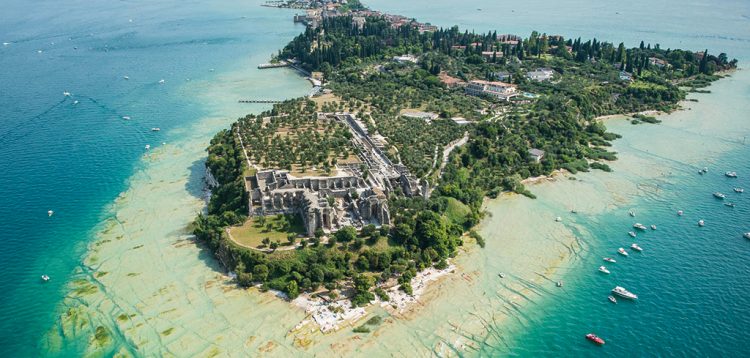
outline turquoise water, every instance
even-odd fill
[[[302,29],[290,21],[290,12],[259,7],[260,1],[233,2],[133,1],[123,2],[101,1],[10,1],[5,1],[0,16],[0,42],[10,43],[0,47],[0,134],[0,258],[3,268],[0,285],[4,297],[0,301],[0,356],[38,356],[39,341],[56,320],[57,306],[67,292],[64,286],[80,263],[97,225],[108,214],[104,209],[128,186],[127,179],[141,168],[146,143],[154,148],[193,135],[183,130],[221,106],[224,120],[214,123],[211,132],[225,126],[243,112],[259,110],[258,106],[237,106],[235,98],[204,98],[212,80],[227,71],[251,71]],[[260,97],[277,96],[284,98],[304,94],[308,86],[294,74],[281,71],[260,75],[265,83],[275,78],[265,89],[248,86],[243,94]],[[195,174],[198,182],[202,164],[180,169]],[[39,281],[42,273],[52,277],[45,285]],[[204,133],[200,142],[204,147],[210,137]],[[47,217],[47,210],[55,210],[52,217]],[[151,132],[151,127],[159,127],[161,132]],[[63,91],[73,95],[64,98]]]
[[[305,94],[308,86],[293,74],[282,71],[260,73],[253,68],[303,29],[289,21],[292,12],[258,7],[261,1],[175,2],[40,1],[32,3],[7,0],[0,17],[0,45],[0,176],[0,261],[5,269],[0,281],[4,296],[0,303],[0,356],[33,356],[45,354],[40,341],[50,327],[55,327],[68,280],[74,278],[101,222],[110,217],[113,200],[131,186],[130,178],[145,175],[144,144],[155,148],[191,139],[191,148],[203,148],[212,134],[243,113],[260,110],[261,106],[237,106],[235,97],[284,98]],[[660,226],[637,242],[646,250],[612,265],[612,277],[604,278],[595,271],[604,256],[613,256],[616,248],[633,242],[625,235],[634,221],[621,208],[591,216],[583,212],[570,223],[586,244],[580,256],[560,270],[567,272],[564,290],[531,306],[520,323],[500,327],[508,333],[503,343],[488,341],[481,348],[482,354],[551,355],[740,355],[750,349],[742,330],[750,326],[747,297],[750,243],[739,235],[750,230],[750,197],[731,192],[731,185],[750,187],[749,151],[738,139],[748,134],[746,102],[750,97],[750,76],[741,72],[727,88],[726,104],[741,110],[712,113],[738,118],[736,133],[715,136],[710,125],[700,129],[707,135],[704,142],[693,140],[709,151],[722,146],[722,154],[707,161],[697,157],[674,159],[664,153],[680,148],[661,148],[653,154],[629,125],[620,125],[620,132],[631,132],[615,145],[638,154],[645,166],[674,173],[659,179],[642,179],[615,163],[615,174],[634,180],[642,190],[629,203],[638,213],[637,221]],[[750,4],[742,1],[632,1],[627,4],[597,1],[569,1],[563,6],[551,1],[506,2],[467,0],[459,7],[453,2],[379,0],[367,2],[374,8],[405,14],[440,25],[526,34],[534,30],[637,44],[641,39],[667,47],[722,50],[746,63],[750,60]],[[615,282],[642,296],[638,303],[609,304],[605,298]],[[198,197],[202,162],[198,159],[169,169],[190,174],[190,193]],[[581,336],[593,330],[609,341],[602,349],[590,346]],[[720,189],[737,203],[735,210],[724,207],[709,194]],[[83,349],[73,341],[64,341],[60,355],[78,356]],[[732,169],[741,174],[738,180],[728,180],[719,173]],[[236,73],[251,73],[242,83],[234,80]],[[697,168],[709,166],[710,174],[698,177]],[[45,272],[53,279],[42,285],[38,277]],[[709,96],[718,108],[725,96]],[[702,217],[708,225],[700,230],[694,223]],[[680,208],[687,212],[681,219],[673,213]],[[199,307],[215,316],[214,307]],[[641,126],[644,131],[658,131],[657,127]]]

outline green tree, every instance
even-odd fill
[[[267,279],[269,274],[269,270],[267,266],[262,264],[258,264],[260,265],[256,265],[253,269],[253,277],[257,280],[261,282],[265,282]]]

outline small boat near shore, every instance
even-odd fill
[[[505,274],[504,273],[500,273],[497,275],[501,278],[505,278]]]
[[[703,220],[699,220],[698,222],[698,226],[701,227],[705,226],[705,221]]]
[[[722,200],[726,198],[726,197],[727,196],[722,193],[718,192],[714,192],[713,195],[715,197],[719,199],[723,199]]]
[[[562,281],[558,281],[556,284],[557,287],[563,287],[563,283]]]
[[[742,235],[747,239],[750,239],[750,232],[747,232]]]
[[[48,210],[48,217],[51,217],[54,213],[54,211],[52,210]]]
[[[598,345],[604,345],[605,343],[605,341],[603,339],[592,333],[590,333],[585,336],[587,340],[588,340]]]
[[[681,216],[685,213],[681,210],[679,210],[678,212],[677,210],[677,215],[680,216]]]
[[[638,296],[620,286],[616,286],[611,292],[615,295],[628,299],[634,300],[638,299]]]
[[[609,297],[608,295],[608,300],[613,303],[616,304],[617,304],[617,301],[615,297],[610,295]]]
[[[731,178],[736,178],[738,177],[736,172],[732,171],[727,171],[729,172],[725,172],[725,176]]]
[[[652,230],[656,230],[657,228],[657,226],[653,224],[651,225],[650,226]]]
[[[50,280],[50,277],[47,275],[45,274],[41,276],[41,280],[44,282],[46,282]]]
[[[632,236],[630,237],[635,237],[637,236],[635,232],[631,231],[627,233],[629,234],[628,235]]]
[[[631,210],[628,212],[631,217],[635,217],[635,212],[632,210]]]
[[[734,192],[739,193],[743,193],[744,191],[744,189],[743,188],[739,188],[735,187],[737,188],[733,188]]]
[[[160,128],[156,127],[152,128],[151,127],[151,131],[156,132],[160,131]]]
[[[634,243],[631,246],[632,249],[638,251],[638,252],[642,252],[644,250],[641,247]]]
[[[616,263],[616,260],[608,257],[606,257],[602,259],[604,260],[604,261],[612,263]]]
[[[618,253],[623,256],[628,256],[629,254],[623,249],[625,248],[618,248]]]
[[[122,116],[122,119],[125,120],[129,120],[132,118],[129,116]]]
[[[730,207],[734,208],[735,206],[735,204],[733,203],[724,203],[724,206]]]
[[[707,167],[705,167],[703,168],[698,171],[700,175],[701,174],[702,175],[707,173],[708,171]]]
[[[145,150],[149,150],[151,147],[151,146],[147,144],[146,146],[145,144]]]
[[[611,272],[604,266],[600,266],[598,269],[598,271],[606,274],[610,274]]]

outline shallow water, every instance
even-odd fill
[[[721,172],[730,168],[739,172],[741,185],[750,186],[746,145],[750,76],[744,70],[716,84],[691,109],[664,118],[664,124],[635,126],[612,120],[608,126],[626,136],[614,144],[620,156],[611,173],[594,172],[531,187],[540,200],[506,197],[487,203],[492,216],[480,227],[488,244],[484,250],[471,246],[456,261],[461,270],[431,286],[422,305],[406,317],[394,318],[370,335],[356,336],[348,330],[332,335],[288,333],[305,315],[269,294],[247,293],[222,284],[226,279],[210,254],[187,239],[185,227],[202,207],[201,183],[203,150],[211,136],[239,116],[265,107],[236,104],[238,97],[284,98],[304,95],[310,86],[290,71],[258,71],[254,67],[303,29],[292,24],[290,11],[257,7],[260,1],[198,3],[98,2],[42,3],[30,11],[24,2],[12,2],[0,16],[1,42],[14,42],[0,49],[0,81],[8,94],[0,97],[0,149],[5,170],[0,176],[0,233],[5,241],[0,251],[6,273],[0,280],[8,295],[0,304],[0,330],[0,352],[5,356],[61,355],[77,356],[84,352],[125,352],[135,355],[235,355],[239,352],[285,356],[307,353],[425,355],[472,354],[471,345],[487,356],[506,352],[519,355],[592,354],[725,355],[747,351],[747,340],[727,332],[748,326],[746,287],[748,241],[738,236],[750,220],[748,198],[735,196]],[[671,47],[722,49],[744,62],[748,60],[748,4],[736,1],[679,3],[680,13],[673,11],[677,2],[632,2],[622,10],[597,1],[570,1],[557,16],[538,16],[549,11],[549,1],[511,3],[469,0],[460,8],[449,2],[379,0],[367,4],[435,23],[524,34],[536,30],[635,42],[641,39]],[[611,277],[601,277],[594,269],[619,246],[630,246],[628,208],[634,208],[643,224],[657,223],[659,230],[638,241],[645,251],[615,264]],[[642,296],[639,303],[611,305],[605,298],[615,281]],[[739,205],[733,210],[719,205],[709,193],[722,189]],[[593,330],[609,341],[602,351],[581,338]],[[54,277],[46,286],[37,281],[42,272]],[[708,165],[710,174],[699,178],[696,170]],[[679,207],[687,212],[678,222],[673,214]],[[703,217],[708,225],[700,231],[694,222]],[[553,286],[556,280],[565,280],[564,289]],[[145,143],[154,148],[144,156]],[[74,95],[63,99],[62,90]]]

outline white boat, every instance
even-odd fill
[[[640,252],[644,250],[639,246],[637,244],[633,243],[631,246],[632,249]]]
[[[628,232],[628,234],[632,237],[636,237],[636,233],[632,231]]]
[[[152,128],[151,127],[151,131],[157,132],[160,131],[160,128],[156,127]]]
[[[683,211],[681,210],[680,209],[677,213],[678,216],[682,216],[683,215]]]
[[[556,284],[557,287],[563,287],[563,283],[562,281],[558,281]]]
[[[11,44],[8,42],[3,42],[3,46],[7,46]]]
[[[623,256],[628,256],[628,254],[623,248],[619,248],[618,251],[619,254]]]
[[[606,274],[610,274],[610,271],[604,266],[600,266],[598,270],[599,271]]]
[[[633,226],[634,228],[642,230],[646,230],[647,228],[643,224],[639,223],[635,223]]]
[[[713,192],[713,196],[719,199],[725,199],[726,196],[723,194],[719,192],[715,192],[714,194]]]
[[[165,81],[166,80],[162,79],[157,83],[162,84],[166,83],[165,82]]]
[[[735,171],[730,172],[729,171],[725,173],[725,176],[732,178],[737,178],[737,176],[736,172],[733,172]]]
[[[742,188],[734,188],[733,190],[737,193],[743,193],[744,191],[744,189]]]
[[[632,209],[631,211],[630,209],[629,214],[631,217],[635,217],[635,213]]]
[[[730,207],[734,208],[735,206],[735,204],[733,203],[724,203],[724,206]]]
[[[612,263],[616,263],[616,260],[608,257],[606,257],[602,259],[604,260],[604,261]]]
[[[52,216],[54,213],[54,211],[53,210],[49,210],[48,212],[48,216]]]
[[[750,232],[747,232],[742,235],[747,239],[750,239]]]
[[[651,225],[650,226],[652,230],[656,230],[657,228],[657,226],[653,224]]]
[[[562,218],[558,216],[559,217],[556,217],[555,221],[557,222],[561,222],[562,220]]]
[[[699,220],[698,222],[698,226],[703,227],[705,224],[704,220]]]
[[[610,295],[609,297],[608,295],[608,300],[613,303],[616,304],[617,304],[617,301],[615,297]]]
[[[129,80],[129,76],[125,75],[127,76],[123,76],[123,79],[128,80]]]
[[[638,299],[638,296],[629,291],[622,287],[618,286],[616,286],[611,292],[616,295],[625,298],[629,299],[634,300]]]
[[[126,120],[130,120],[132,118],[129,116],[122,116],[122,119]]]
[[[42,275],[41,278],[42,281],[46,282],[50,280],[50,277],[49,276],[45,274],[46,275]]]
[[[505,274],[504,273],[500,273],[497,275],[501,278],[505,278]]]
[[[146,144],[148,145],[145,145],[145,149],[148,150],[150,149],[150,145]]]
[[[80,102],[78,100],[74,100],[73,105],[76,105]]]
[[[71,93],[66,91],[64,91],[63,94],[66,98],[67,97],[71,96]]]

